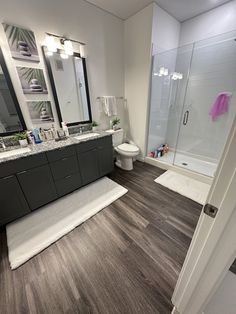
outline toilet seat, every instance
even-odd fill
[[[117,150],[124,153],[138,154],[139,152],[139,148],[135,145],[127,143],[123,143],[123,144],[118,145]]]

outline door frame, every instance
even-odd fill
[[[216,174],[214,179],[206,202],[218,208],[218,212],[215,218],[210,217],[202,211],[189,249],[172,297],[172,302],[174,306],[172,313],[189,314],[197,314],[202,313],[206,305],[217,289],[228,271],[236,255],[236,191],[236,117],[235,117],[231,130],[224,148],[224,152],[219,163]]]

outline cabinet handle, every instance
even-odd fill
[[[63,160],[61,161],[65,161],[69,158],[66,157],[61,159]]]
[[[13,176],[15,175],[11,175],[3,178],[4,180],[7,179],[15,177]]]
[[[26,170],[24,171],[22,171],[17,174],[22,174],[28,172]]]
[[[66,179],[68,179],[73,176],[71,175],[69,175],[64,178]]]

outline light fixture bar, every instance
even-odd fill
[[[47,32],[46,33],[47,35],[57,37],[55,38],[63,39],[67,39],[65,36],[62,36],[55,34]],[[73,39],[69,39],[69,37],[68,40],[71,40],[69,41],[77,43],[83,46],[87,45],[83,42],[78,41]]]

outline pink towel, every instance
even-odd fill
[[[227,112],[228,112],[229,106],[230,97],[232,96],[232,93],[226,92],[221,92],[217,97],[214,103],[213,104],[209,114],[212,118],[212,121],[215,121],[217,118],[219,116]]]

